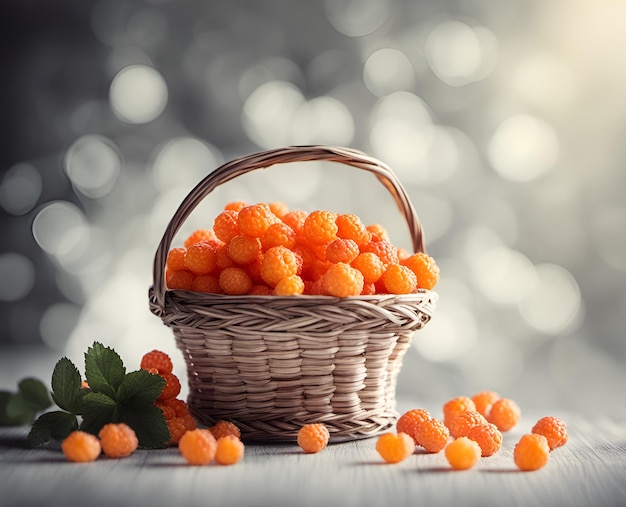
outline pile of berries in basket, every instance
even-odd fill
[[[393,245],[385,228],[378,224],[365,225],[357,215],[320,210],[309,212],[298,210],[290,211],[284,203],[260,203],[230,202],[215,218],[211,228],[195,230],[184,242],[184,247],[176,247],[169,250],[166,265],[166,282],[168,288],[220,294],[239,295],[247,294],[284,296],[305,294],[341,297],[380,294],[409,294],[421,289],[431,290],[439,280],[439,268],[431,257],[424,253],[411,254],[404,249]]]

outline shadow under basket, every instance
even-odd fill
[[[424,290],[404,295],[387,294],[338,298],[327,296],[271,296],[209,294],[166,289],[164,278],[166,257],[175,234],[196,205],[217,186],[248,171],[286,162],[312,160],[329,160],[372,171],[390,191],[408,223],[415,252],[424,251],[422,230],[414,210],[404,190],[389,168],[377,160],[349,148],[308,146],[285,148],[248,156],[225,164],[208,175],[184,200],[168,226],[155,256],[154,282],[149,291],[150,310],[173,330],[177,346],[182,353],[186,364],[189,387],[188,406],[198,422],[209,427],[221,419],[232,421],[240,428],[244,441],[269,442],[295,442],[299,428],[308,423],[321,422],[329,428],[331,443],[375,436],[393,428],[397,417],[395,395],[397,378],[414,333],[423,327],[432,317],[437,296],[436,292]]]

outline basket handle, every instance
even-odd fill
[[[407,223],[411,235],[414,252],[425,252],[424,236],[422,227],[415,210],[405,190],[389,166],[378,160],[360,151],[343,147],[310,145],[312,146],[294,146],[266,151],[249,155],[227,162],[210,173],[195,186],[182,202],[170,221],[155,254],[153,270],[154,294],[158,306],[163,307],[165,298],[165,268],[167,255],[174,237],[190,214],[202,200],[218,186],[250,171],[267,168],[275,164],[308,161],[328,161],[341,163],[372,172],[391,194]]]

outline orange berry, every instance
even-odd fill
[[[408,434],[400,432],[396,434],[388,433],[381,435],[376,442],[376,450],[386,463],[397,463],[404,460],[413,454],[415,447],[414,441]]]
[[[411,255],[409,252],[409,251],[402,247],[398,247],[398,256],[401,264],[402,262],[402,261],[406,259]]]
[[[167,421],[176,417],[176,413],[174,409],[170,406],[166,405],[162,402],[156,401],[158,402],[155,402],[154,406],[158,408],[162,411],[164,419]]]
[[[392,265],[399,263],[399,260],[397,248],[391,242],[384,240],[377,240],[379,241],[372,240],[372,241],[362,246],[361,247],[361,252],[373,252],[380,258],[386,268]]]
[[[547,464],[550,452],[550,448],[547,439],[542,435],[530,433],[522,436],[515,446],[513,454],[515,463],[520,470],[525,471],[533,471],[541,468]]]
[[[187,416],[178,416],[166,421],[170,436],[170,440],[166,443],[169,445],[177,445],[182,437],[186,432],[190,430],[189,425],[190,427],[189,421]]]
[[[380,241],[382,240],[387,241],[391,240],[389,234],[385,227],[380,224],[371,224],[366,227],[366,229],[372,236],[372,241]]]
[[[460,396],[451,399],[444,404],[443,409],[443,420],[445,425],[449,428],[454,418],[463,412],[470,410],[476,410],[474,402],[468,396]]]
[[[364,283],[363,289],[361,293],[361,295],[372,295],[376,294],[376,287],[374,283]]]
[[[140,362],[140,368],[146,370],[153,368],[155,368],[159,374],[170,374],[173,370],[173,364],[169,355],[162,351],[155,349],[143,355]]]
[[[249,264],[245,266],[245,270],[248,274],[253,284],[265,285],[265,283],[261,275],[261,268],[264,255],[262,254]]]
[[[459,414],[451,421],[449,429],[451,437],[457,438],[461,436],[467,436],[468,431],[475,426],[487,424],[487,421],[484,416],[475,410],[469,410]]]
[[[225,243],[229,243],[232,238],[240,233],[238,222],[238,212],[234,210],[226,209],[215,217],[213,225],[213,230],[218,238]]]
[[[312,423],[302,426],[299,430],[297,436],[297,442],[301,449],[306,453],[317,453],[323,450],[329,442],[330,434],[326,426],[322,423]]]
[[[327,244],[337,238],[337,232],[338,228],[335,222],[337,214],[333,212],[322,210],[315,210],[308,215],[303,225],[302,233],[305,238],[313,244],[318,245],[322,245]]]
[[[296,275],[291,275],[284,278],[279,281],[274,288],[274,294],[278,296],[290,296],[303,294],[305,286],[304,282],[300,276]]]
[[[232,435],[237,438],[241,438],[241,434],[240,430],[233,422],[224,420],[218,420],[214,425],[209,428],[209,430],[213,435],[217,439],[227,435]]]
[[[428,453],[437,453],[444,449],[447,443],[450,434],[448,429],[441,420],[435,418],[431,418],[426,420],[417,426],[415,432],[416,440]]]
[[[282,222],[277,222],[270,225],[261,237],[261,243],[264,250],[266,250],[272,247],[281,245],[292,250],[296,244],[296,232],[289,226]]]
[[[174,411],[175,417],[184,417],[190,415],[189,409],[185,401],[177,398],[169,398],[158,402],[166,407],[168,407]]]
[[[199,275],[194,278],[192,284],[191,290],[195,292],[208,293],[222,293],[219,283],[218,277],[214,274],[207,274],[205,275]]]
[[[289,212],[282,217],[282,221],[292,229],[297,235],[301,234],[302,229],[308,213],[302,210],[295,210]]]
[[[488,421],[496,425],[500,431],[505,432],[511,430],[519,422],[521,415],[521,411],[518,405],[512,400],[508,398],[500,398],[493,403],[487,417]]]
[[[83,431],[77,430],[72,432],[62,441],[61,448],[67,460],[73,462],[91,462],[97,459],[101,452],[101,444],[99,439],[95,436]]]
[[[297,274],[299,266],[299,260],[296,254],[291,250],[283,246],[278,246],[270,248],[266,251],[261,264],[261,277],[269,286],[273,287],[282,279],[292,275]]]
[[[257,284],[252,287],[248,293],[248,294],[253,295],[260,295],[264,296],[273,294],[273,290],[265,285],[261,285]]]
[[[253,283],[249,275],[242,268],[236,267],[225,268],[220,274],[219,279],[219,285],[225,294],[234,295],[238,295],[247,294],[252,287]]]
[[[238,235],[232,238],[228,246],[228,255],[234,262],[240,265],[246,265],[251,263],[258,257],[261,252],[261,244],[259,238],[241,235]]]
[[[339,238],[352,240],[360,246],[365,244],[372,240],[372,234],[365,226],[358,216],[353,214],[339,214],[336,219],[335,222],[337,226],[337,235]]]
[[[439,277],[439,269],[432,257],[424,253],[417,253],[401,261],[402,264],[408,267],[416,274],[419,288],[430,290],[438,283]]]
[[[343,297],[360,295],[362,291],[364,282],[361,272],[347,264],[343,263],[331,264],[321,279],[324,292],[329,295],[337,297]]]
[[[209,274],[216,269],[215,249],[211,244],[205,241],[201,241],[190,246],[187,250],[185,256],[185,268],[196,275]]]
[[[270,209],[274,215],[280,219],[289,212],[289,209],[287,204],[283,202],[277,201],[269,203],[269,205]]]
[[[503,438],[502,434],[494,424],[486,422],[487,423],[474,426],[468,430],[465,436],[478,443],[481,449],[481,456],[486,457],[493,455],[501,448]]]
[[[420,445],[416,437],[416,430],[418,425],[431,418],[430,413],[424,409],[420,408],[418,409],[412,409],[404,413],[396,422],[396,429],[398,433],[405,433],[412,437],[416,445]]]
[[[138,448],[138,440],[134,430],[125,423],[108,423],[101,428],[98,434],[103,451],[106,456],[112,458],[119,458],[126,457],[133,453]]]
[[[482,391],[472,396],[472,401],[474,401],[477,411],[486,418],[492,404],[501,397],[497,392],[486,390],[487,391]]]
[[[413,292],[417,285],[417,279],[414,273],[407,267],[397,264],[393,264],[388,267],[383,276],[383,282],[386,290],[392,294],[409,294]]]
[[[260,238],[271,224],[275,223],[279,220],[272,212],[269,205],[265,203],[259,203],[244,207],[239,211],[238,220],[239,228],[242,234],[252,237]]]
[[[243,208],[247,206],[247,202],[243,201],[233,201],[228,203],[224,206],[224,210],[230,210],[238,212]]]
[[[350,239],[345,239],[339,238],[329,243],[326,249],[326,259],[333,263],[337,263],[341,262],[349,264],[356,259],[359,254],[359,248],[356,242]]]
[[[212,245],[214,248],[222,243],[217,237],[215,233],[212,229],[197,229],[189,236],[185,239],[184,246],[187,248],[196,243],[201,241],[205,241]]]
[[[229,247],[229,244],[225,243],[216,248],[215,252],[216,264],[217,268],[221,270],[226,268],[235,266],[235,263],[229,255],[228,251]]]
[[[171,373],[165,373],[160,375],[165,379],[166,383],[161,393],[157,399],[157,401],[162,401],[171,398],[175,398],[179,394],[181,390],[181,386],[180,382],[178,378],[175,374]]]
[[[374,283],[380,279],[385,271],[384,265],[378,256],[378,255],[372,252],[362,252],[352,261],[351,265],[362,273],[364,278],[365,283]]]
[[[172,290],[192,290],[192,286],[194,277],[194,274],[186,270],[181,270],[183,271],[168,272],[166,276],[166,280],[168,288]]]
[[[239,438],[233,435],[225,435],[217,440],[217,444],[215,456],[215,461],[221,465],[232,465],[237,463],[243,458],[245,447]]]
[[[198,466],[210,463],[215,457],[217,446],[217,442],[213,434],[208,429],[192,429],[183,434],[178,443],[178,449],[181,454],[189,464]]]
[[[552,450],[565,444],[568,440],[568,436],[566,424],[558,418],[551,416],[547,416],[540,419],[532,428],[531,432],[535,434],[543,435],[547,440],[550,450]]]
[[[453,469],[458,470],[466,470],[472,467],[477,463],[481,456],[481,449],[478,443],[466,437],[461,437],[449,443],[445,449],[445,455],[448,462]]]
[[[167,269],[173,272],[176,271],[180,271],[185,269],[185,265],[184,261],[186,250],[186,248],[172,248],[168,253],[166,261],[166,265]]]

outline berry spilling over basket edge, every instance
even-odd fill
[[[263,442],[296,442],[298,430],[307,423],[325,423],[330,433],[330,443],[375,436],[391,429],[397,418],[395,394],[398,373],[413,336],[433,315],[437,294],[432,290],[439,278],[438,266],[425,250],[422,226],[404,188],[387,165],[355,149],[327,146],[293,146],[249,155],[228,162],[211,172],[186,196],[167,226],[154,258],[153,284],[149,290],[150,311],[172,330],[186,364],[189,388],[188,405],[196,420],[210,427],[219,420],[232,420],[240,429],[243,440]],[[376,224],[365,225],[356,215],[321,210],[291,211],[282,203],[228,203],[207,228],[194,231],[180,247],[172,247],[173,238],[193,210],[216,187],[250,171],[289,162],[330,161],[371,172],[390,193],[408,225],[414,252],[393,246],[384,228]]]

